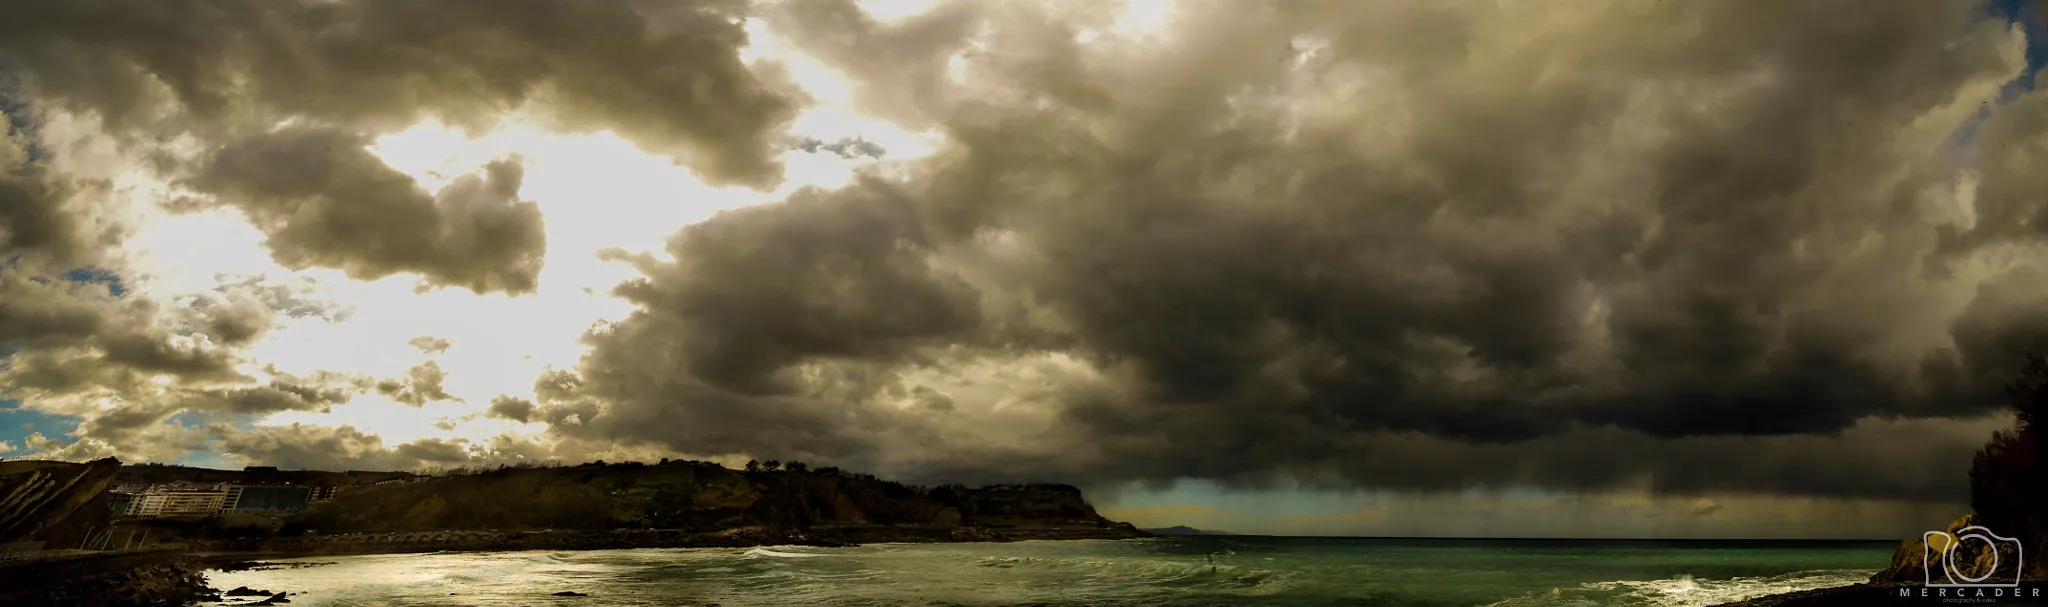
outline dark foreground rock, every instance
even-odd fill
[[[43,577],[12,578],[0,584],[0,605],[32,605],[42,607],[149,607],[186,604],[197,601],[219,599],[209,587],[197,562],[181,561],[132,565],[113,565],[75,575],[54,574]]]
[[[1945,551],[1954,551],[1955,574],[1966,578],[2010,581],[2019,577],[2042,578],[2040,567],[2027,568],[2022,558],[2024,550],[2020,545],[1998,541],[1972,528],[1981,529],[1982,522],[1976,514],[1960,517],[1943,530],[1947,533],[1902,540],[1888,567],[1870,578],[1871,584],[1926,584],[1928,572],[1937,576],[1936,582],[1948,581],[1941,558]],[[1950,538],[1964,538],[1952,547]],[[1930,554],[1936,559],[1932,564],[1925,561]],[[2036,550],[2035,564],[2039,565],[2040,553]]]
[[[252,561],[233,561],[229,562],[212,563],[207,568],[211,570],[226,572],[257,571],[304,568],[337,564],[332,562],[274,562]]]

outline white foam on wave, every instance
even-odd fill
[[[1585,589],[1625,591],[1623,595],[1656,607],[1705,607],[1777,594],[1850,585],[1865,581],[1872,572],[1848,570],[1827,570],[1798,572],[1766,577],[1742,577],[1723,580],[1696,580],[1690,574],[1662,580],[1594,582],[1583,585]]]
[[[789,558],[811,558],[824,556],[828,555],[819,554],[784,552],[762,548],[753,548],[743,553],[743,556],[758,557]]]

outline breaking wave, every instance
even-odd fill
[[[1851,585],[1866,581],[1872,572],[1859,570],[1826,570],[1797,572],[1765,577],[1740,577],[1722,580],[1697,580],[1687,574],[1663,580],[1599,582],[1585,585],[1587,589],[1620,591],[1620,599],[1631,599],[1653,607],[1702,607],[1746,600],[1776,594]]]
[[[975,565],[990,568],[1067,570],[1101,582],[1148,585],[1166,587],[1229,589],[1237,593],[1262,594],[1285,589],[1288,576],[1270,570],[1242,567],[1228,564],[1144,559],[1059,558],[1024,556],[991,556],[977,559]]]
[[[811,558],[829,556],[824,554],[802,553],[778,551],[765,548],[752,548],[741,554],[745,557],[799,558]]]

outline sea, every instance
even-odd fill
[[[214,588],[244,587],[290,592],[293,607],[506,606],[717,606],[721,607],[868,606],[1383,606],[1387,607],[1706,606],[1779,593],[1862,582],[1889,561],[1896,542],[1392,539],[1201,536],[1145,539],[934,544],[878,544],[844,548],[778,547],[440,553],[317,557],[279,561],[327,565],[207,574]],[[587,595],[557,598],[558,591]]]

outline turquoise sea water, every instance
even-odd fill
[[[871,545],[853,548],[658,549],[560,552],[450,553],[330,557],[296,560],[337,564],[293,569],[208,574],[216,588],[243,586],[296,593],[294,606],[495,606],[612,605],[749,607],[754,606],[1202,606],[1207,605],[1524,607],[1576,605],[1686,606],[1711,605],[1774,593],[1857,583],[1890,560],[1891,542],[1680,542],[1551,540],[1427,540],[1239,537],[1234,536],[1105,541]],[[582,591],[588,598],[556,598],[557,591]]]

